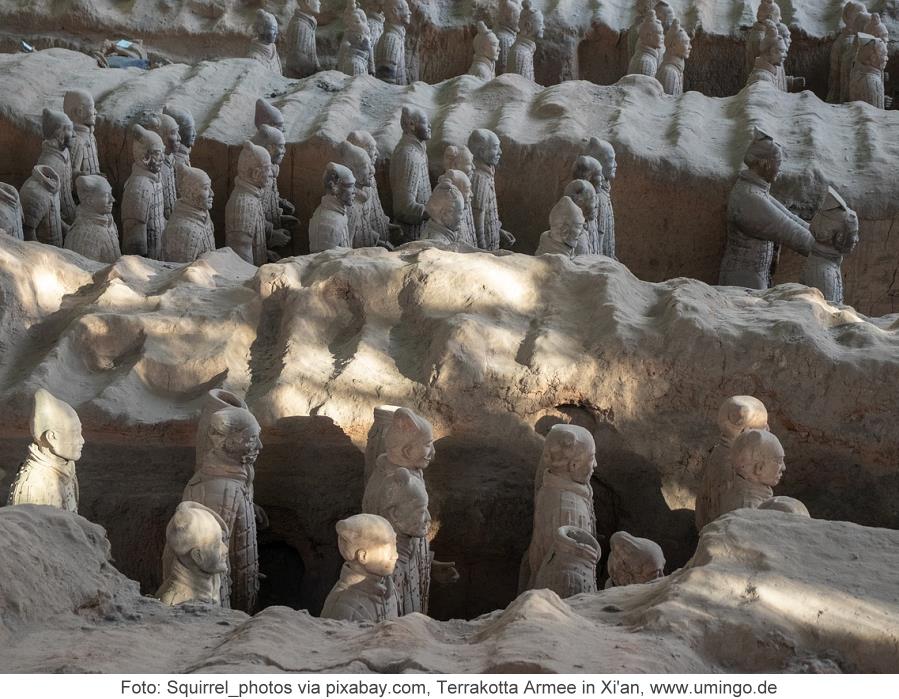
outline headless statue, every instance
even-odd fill
[[[0,232],[4,233],[18,240],[24,240],[23,221],[23,213],[18,191],[13,186],[0,182]]]
[[[666,561],[661,548],[654,542],[648,539],[635,537],[624,531],[618,531],[610,537],[610,553],[607,565],[608,579],[605,585],[606,589],[612,587],[653,582],[663,577]]]
[[[827,301],[838,304],[843,304],[843,279],[841,267],[843,256],[852,252],[857,245],[859,237],[858,233],[859,227],[857,215],[833,188],[828,187],[827,195],[810,223],[810,231],[815,239],[815,243],[805,263],[800,278],[800,283],[819,289]]]
[[[210,214],[214,197],[211,180],[204,171],[190,167],[183,167],[180,171],[180,195],[166,226],[163,242],[163,259],[172,262],[191,263],[206,253],[215,250],[214,226]]]
[[[579,243],[585,236],[585,217],[580,207],[568,196],[563,196],[552,209],[549,219],[550,225],[550,230],[542,233],[535,255],[559,254],[569,258],[574,257]]]
[[[90,259],[109,264],[113,263],[121,257],[118,230],[112,216],[114,200],[110,184],[104,177],[97,175],[82,175],[76,181],[76,188],[80,204],[77,207],[75,220],[66,237],[64,247],[74,251]]]
[[[122,250],[124,254],[142,255],[151,259],[160,259],[165,222],[164,215],[161,176],[165,153],[164,144],[157,134],[136,125],[133,130],[132,150],[133,162],[131,174],[126,182],[122,198],[122,213],[123,235]]]
[[[580,528],[571,526],[563,526],[558,529],[553,537],[550,549],[540,567],[535,580],[535,589],[550,589],[563,599],[578,594],[597,591],[596,570],[601,553],[600,545],[592,534]]]
[[[25,240],[35,241],[62,248],[65,234],[69,227],[62,219],[60,213],[60,178],[54,169],[46,165],[36,165],[19,192],[19,196],[22,212],[23,236]]]

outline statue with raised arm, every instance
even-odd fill
[[[350,207],[354,204],[356,197],[356,180],[351,170],[345,166],[330,162],[326,166],[323,179],[323,196],[309,223],[309,244],[310,254],[339,247],[352,248],[352,238],[349,230],[347,214]]]
[[[500,75],[506,72],[509,50],[516,40],[519,30],[521,7],[519,0],[499,0],[496,21],[496,34],[499,44],[498,56],[495,65],[495,74]]]
[[[770,194],[770,188],[780,171],[783,158],[782,148],[771,136],[756,128],[744,158],[745,169],[741,172],[728,198],[727,211],[727,235],[724,255],[719,272],[719,286],[740,286],[752,289],[767,289],[770,285],[770,278],[775,242],[806,256],[811,252],[814,240],[807,223],[792,213]]]
[[[401,123],[403,135],[394,149],[390,164],[390,181],[393,199],[393,210],[394,218],[403,228],[404,242],[418,240],[427,217],[425,206],[431,194],[427,153],[425,143],[431,136],[431,124],[425,112],[416,107],[404,106],[402,110]]]
[[[288,25],[287,34],[287,55],[285,61],[289,77],[298,78],[304,78],[316,73],[320,69],[318,61],[316,41],[317,19],[316,15],[321,11],[321,0],[297,0],[297,7]]]
[[[379,157],[379,150],[376,141],[368,131],[358,130],[347,135],[347,142],[366,151],[369,157],[372,168],[372,176],[368,185],[361,184],[357,176],[357,187],[362,186],[365,196],[365,203],[364,216],[367,227],[361,238],[358,231],[353,237],[353,247],[366,247],[378,245],[393,250],[390,240],[391,225],[382,207],[375,173]],[[392,227],[399,229],[396,225]]]
[[[75,216],[75,204],[72,188],[73,184],[70,149],[74,142],[74,127],[70,119],[62,112],[44,109],[42,115],[42,132],[43,136],[42,149],[36,164],[48,166],[54,169],[59,178],[60,184],[59,194],[60,202],[60,214],[65,224],[71,224]]]
[[[253,27],[254,37],[250,45],[247,57],[258,61],[271,71],[279,75],[283,74],[281,61],[277,49],[276,43],[279,33],[278,23],[274,15],[262,9],[258,9],[255,16]]]
[[[175,159],[176,171],[182,167],[191,167],[190,157],[191,151],[196,141],[197,135],[196,127],[194,119],[192,115],[188,110],[172,105],[168,105],[164,108],[163,113],[171,117],[177,122],[179,129],[179,143],[174,155]]]
[[[79,417],[72,407],[42,388],[34,393],[30,425],[33,440],[25,460],[20,466],[9,491],[8,505],[26,504],[45,505],[77,513],[79,496],[79,491],[75,464],[81,457],[84,441]]]
[[[180,195],[176,203],[172,214],[167,223],[163,240],[163,259],[172,262],[191,263],[205,253],[215,250],[214,226],[210,214],[214,197],[211,180],[205,172],[195,168],[185,167],[180,170]]]
[[[467,74],[476,76],[483,80],[492,80],[496,75],[495,65],[499,55],[499,41],[496,35],[488,28],[484,22],[479,21],[477,25],[477,33],[473,41],[474,56]]]
[[[755,508],[773,496],[773,489],[780,481],[786,469],[784,461],[784,451],[778,438],[767,430],[750,429],[743,432],[734,440],[730,453],[730,459],[734,474],[730,488],[722,493],[719,510],[713,518],[740,508]]]
[[[558,254],[568,257],[574,257],[581,241],[586,237],[585,228],[585,219],[582,209],[568,196],[563,196],[552,209],[549,218],[550,230],[542,233],[535,255]],[[583,182],[589,186],[585,181],[575,179],[575,182]]]
[[[159,118],[158,133],[162,140],[165,148],[165,152],[160,173],[160,179],[163,195],[163,211],[164,217],[167,221],[171,215],[178,197],[176,181],[176,162],[175,157],[180,147],[180,127],[173,117],[164,113]]]
[[[429,200],[425,207],[429,217],[422,232],[422,239],[451,245],[461,242],[460,235],[460,229],[465,209],[465,203],[463,195],[454,182],[454,177],[466,177],[463,173],[456,171],[451,171],[442,175]]]
[[[268,232],[273,229],[266,221],[263,200],[268,190],[271,173],[271,159],[267,150],[248,141],[244,145],[239,156],[235,184],[225,209],[225,243],[240,257],[251,264],[262,265],[269,261],[267,246]]]
[[[114,200],[111,187],[107,179],[99,175],[82,175],[76,181],[76,188],[79,200],[75,220],[65,239],[64,247],[90,259],[109,264],[113,263],[121,257],[118,230],[112,216]]]
[[[355,0],[349,0],[347,8],[344,14],[345,30],[338,50],[337,65],[338,70],[350,76],[368,75],[372,56],[371,45],[371,32],[367,17],[364,11],[356,6]]]
[[[519,31],[515,41],[509,49],[506,68],[505,72],[518,74],[531,81],[535,81],[534,60],[537,40],[543,37],[545,27],[543,14],[540,10],[533,7],[530,0],[523,0],[519,20]]]
[[[399,85],[404,85],[408,83],[408,79],[406,63],[406,30],[411,18],[411,13],[406,0],[385,0],[384,7],[386,19],[385,28],[378,41],[375,51],[375,73],[376,77],[386,82]]]
[[[810,231],[815,238],[815,242],[803,268],[800,278],[800,283],[819,289],[827,301],[838,304],[843,304],[843,279],[841,267],[843,256],[852,252],[859,241],[859,226],[857,214],[849,207],[836,190],[828,186],[828,191],[822,204],[814,215],[810,224]]]
[[[263,197],[263,205],[266,221],[272,228],[269,238],[269,247],[280,247],[290,242],[292,236],[290,230],[297,226],[298,220],[292,215],[296,209],[293,204],[280,196],[278,181],[281,165],[286,153],[286,143],[284,133],[276,128],[267,124],[260,124],[251,141],[255,145],[265,148],[270,156],[272,173]]]
[[[660,53],[664,43],[664,29],[654,13],[647,16],[640,26],[637,44],[633,55],[629,63],[627,74],[637,74],[655,77],[659,66]]]
[[[880,39],[865,33],[858,33],[857,38],[857,50],[856,59],[850,73],[849,96],[849,101],[862,101],[880,109],[885,109],[884,72],[888,60],[886,44]]]
[[[662,549],[654,542],[648,539],[635,537],[625,531],[618,531],[611,536],[609,541],[610,553],[607,565],[608,578],[605,588],[635,584],[649,583],[664,577],[664,570],[666,562]]]
[[[163,581],[155,596],[165,604],[172,606],[187,603],[201,603],[221,606],[220,590],[222,577],[228,574],[229,534],[226,524],[216,511],[197,502],[185,501],[178,505],[166,528],[166,541],[163,556]]]
[[[685,60],[690,57],[691,47],[691,41],[689,36],[681,26],[678,20],[675,18],[665,36],[665,51],[661,62],[657,71],[656,76],[666,94],[678,97],[683,94]]]
[[[492,131],[485,129],[475,129],[469,136],[468,147],[474,157],[475,171],[472,180],[472,206],[478,247],[488,250],[495,250],[501,247],[510,248],[515,242],[515,237],[509,232],[503,229],[499,216],[495,187],[495,170],[501,159],[502,151],[498,136]]]
[[[36,241],[59,247],[63,246],[64,234],[69,228],[62,220],[60,213],[60,178],[54,169],[46,165],[38,165],[33,168],[31,176],[25,182],[19,192],[22,215],[22,228],[24,240]]]
[[[85,90],[77,89],[67,91],[64,97],[63,110],[73,124],[74,130],[74,138],[69,149],[72,174],[74,179],[81,175],[100,175],[100,169],[97,143],[94,133],[97,115],[94,100],[91,94]]]
[[[132,172],[126,182],[122,198],[121,212],[123,228],[122,250],[124,254],[142,255],[151,259],[160,259],[162,238],[165,222],[163,207],[163,195],[160,175],[165,153],[164,145],[159,135],[136,124],[133,129],[132,153],[133,159]]]
[[[574,526],[562,526],[557,529],[552,539],[551,546],[542,563],[535,579],[534,589],[550,589],[562,599],[583,593],[597,591],[596,570],[601,553],[600,545],[591,533]]]
[[[473,193],[471,182],[474,176],[475,168],[473,155],[467,146],[448,145],[444,151],[443,165],[446,171],[453,170],[465,175],[465,181],[460,180],[456,183],[465,200],[465,208],[459,232],[459,240],[468,245],[478,248],[477,235],[472,205]]]

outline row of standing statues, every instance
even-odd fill
[[[344,31],[338,52],[336,69],[351,76],[371,74],[389,83],[404,84],[408,83],[406,33],[412,16],[406,0],[363,2],[364,8],[349,0],[342,18]],[[883,109],[889,105],[884,93],[884,71],[887,60],[888,32],[877,13],[871,13],[859,2],[849,1],[842,10],[843,26],[831,49],[828,102],[863,101]],[[627,73],[656,78],[666,94],[677,96],[683,94],[685,64],[691,53],[691,38],[666,0],[638,0],[634,22],[627,32],[629,62]],[[528,0],[499,0],[494,31],[480,20],[473,42],[473,57],[468,73],[486,81],[510,72],[534,81],[534,57],[545,28],[543,13]],[[248,56],[259,61],[274,72],[297,78],[307,77],[320,70],[316,44],[317,15],[320,11],[320,0],[301,0],[288,26],[285,40],[286,61],[282,64],[276,44],[280,35],[277,19],[265,10],[258,10],[253,29],[254,37]],[[746,59],[743,68],[747,84],[766,82],[783,91],[797,92],[805,88],[805,78],[785,75],[784,66],[792,41],[790,30],[782,21],[781,7],[773,0],[761,0],[756,13],[757,20],[746,35]]]
[[[364,493],[358,513],[336,523],[337,547],[345,562],[320,614],[326,618],[375,622],[416,612],[427,614],[431,584],[452,584],[460,578],[454,563],[437,561],[431,549],[431,517],[425,475],[436,454],[431,423],[408,408],[378,406],[366,448]],[[166,528],[161,584],[156,596],[166,604],[201,603],[234,608],[251,613],[257,610],[260,573],[257,549],[257,523],[268,524],[264,511],[254,502],[255,463],[262,447],[260,426],[241,397],[219,388],[209,392],[198,419],[194,471]],[[591,479],[597,466],[595,438],[586,428],[562,423],[548,430],[535,474],[531,541],[521,560],[518,590],[550,589],[562,597],[596,591],[601,548],[597,537],[595,508]],[[695,518],[698,531],[721,515],[742,508],[774,510],[808,517],[808,511],[800,501],[772,493],[785,472],[784,451],[777,437],[769,431],[767,409],[752,396],[733,396],[724,401],[717,417],[721,435],[707,456],[696,497]],[[84,443],[76,410],[42,388],[35,393],[31,422],[33,440],[10,488],[9,505],[39,504],[77,513],[79,496],[76,468]],[[665,576],[666,561],[660,545],[620,530],[609,537],[606,587],[651,583]]]

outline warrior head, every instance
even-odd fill
[[[48,109],[44,109],[42,113],[42,133],[44,140],[52,142],[57,147],[61,150],[69,149],[72,145],[74,141],[74,127],[72,121],[65,113]]]
[[[179,188],[179,197],[187,202],[190,206],[202,210],[208,210],[212,208],[214,196],[210,177],[202,170],[191,167],[185,167],[180,171]]]
[[[114,199],[111,186],[105,177],[95,175],[82,175],[75,182],[79,202],[79,206],[95,214],[108,216],[112,214]]]
[[[399,408],[394,413],[392,421],[385,434],[385,451],[390,462],[395,465],[411,469],[423,469],[428,467],[435,455],[432,427],[429,421],[406,408]]]
[[[42,388],[35,391],[31,420],[31,430],[34,441],[41,448],[66,461],[77,461],[81,456],[84,443],[80,419],[72,407],[54,396],[48,391]]]
[[[162,140],[158,134],[139,125],[133,127],[132,155],[135,162],[140,163],[151,173],[158,174],[161,170],[163,164],[165,149]]]
[[[65,92],[63,107],[64,112],[74,124],[90,127],[94,127],[96,120],[96,112],[94,99],[90,93],[85,90],[77,89]]]
[[[546,437],[543,449],[546,463],[550,472],[582,484],[588,483],[592,474],[596,467],[595,444],[592,434],[583,427],[567,424],[557,424],[552,427]],[[583,216],[578,207],[569,199],[565,205],[570,215],[581,220],[583,226]]]
[[[476,163],[481,163],[493,167],[497,166],[500,161],[502,155],[502,151],[500,141],[498,137],[493,131],[486,129],[474,129],[470,135],[468,141],[468,147],[472,154]]]
[[[753,429],[744,432],[735,439],[731,451],[731,463],[736,474],[749,481],[772,487],[776,486],[780,481],[786,469],[784,461],[784,450],[778,438],[769,431]]]
[[[616,586],[646,583],[664,576],[665,558],[661,548],[654,542],[648,539],[635,537],[624,531],[620,531],[613,534],[610,538],[610,554],[607,565],[610,578]]]
[[[394,572],[398,555],[396,547],[396,535],[390,524],[385,518],[371,514],[358,514],[340,521],[336,525],[339,551],[345,560],[353,566],[371,575],[388,576]]]

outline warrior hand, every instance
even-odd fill
[[[270,523],[268,516],[264,509],[260,505],[253,503],[255,519],[257,523],[257,529],[262,530],[267,529]]]
[[[459,579],[459,574],[455,566],[455,562],[441,562],[433,559],[431,567],[431,575],[433,580],[439,584],[449,584],[456,583]]]
[[[516,239],[510,232],[503,230],[500,231],[501,247],[509,249],[508,248],[512,247],[516,243]]]
[[[285,199],[281,198],[279,200],[279,205],[286,214],[291,215],[295,213],[295,206],[290,202]]]
[[[291,238],[288,232],[283,229],[274,229],[271,234],[269,241],[269,245],[272,247],[280,247],[285,245],[290,242]]]
[[[299,219],[291,215],[287,214],[282,214],[280,218],[281,224],[288,228],[293,228],[297,227],[299,223]]]

